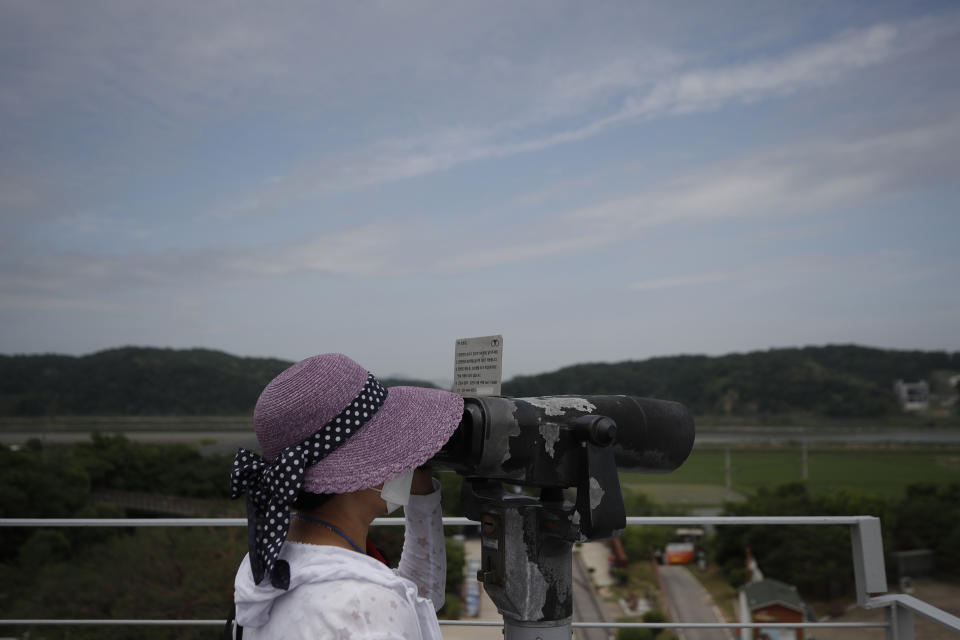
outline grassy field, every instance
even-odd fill
[[[906,485],[921,482],[945,483],[960,482],[960,447],[943,445],[937,448],[874,446],[810,448],[808,452],[808,486],[815,492],[841,488],[849,488],[891,497],[901,496]],[[709,505],[721,503],[725,499],[737,497],[725,491],[725,450],[720,448],[699,448],[694,450],[682,467],[671,474],[653,475],[626,473],[620,475],[624,487],[644,491],[659,502]],[[799,446],[778,446],[774,447],[738,447],[730,449],[732,490],[741,494],[751,493],[760,487],[802,480],[802,454]]]
[[[778,426],[809,427],[820,429],[841,430],[863,428],[878,429],[960,427],[960,413],[948,413],[944,411],[922,413],[903,413],[884,416],[835,418],[819,415],[799,413],[789,413],[751,416],[699,414],[695,416],[697,427],[709,429],[739,427]]]

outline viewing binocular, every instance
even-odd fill
[[[449,441],[427,464],[433,469],[454,471],[464,476],[538,487],[572,487],[581,483],[590,452],[599,449],[610,451],[617,470],[649,473],[667,473],[679,467],[691,452],[695,434],[693,417],[684,405],[674,402],[624,395],[590,395],[586,396],[551,396],[524,398],[466,396],[462,421]]]

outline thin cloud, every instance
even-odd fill
[[[432,270],[438,272],[468,270],[485,267],[491,267],[520,262],[526,262],[561,254],[579,253],[611,243],[614,239],[597,234],[575,235],[567,234],[560,236],[555,231],[543,236],[538,240],[502,245],[493,248],[480,250],[469,250],[439,261]]]
[[[951,120],[939,124],[848,140],[829,139],[806,143],[786,151],[767,151],[693,172],[623,197],[580,208],[565,214],[571,221],[616,226],[623,230],[678,223],[779,216],[799,213],[828,211],[843,206],[866,204],[894,191],[902,191],[949,179],[943,168],[955,166],[957,161],[957,144],[960,140],[960,120]]]
[[[688,113],[717,108],[731,101],[749,102],[772,96],[784,95],[810,87],[831,84],[850,72],[885,61],[897,52],[897,37],[901,30],[892,25],[879,25],[866,29],[846,32],[830,41],[810,46],[784,56],[735,66],[691,71],[658,83],[645,95],[627,105],[619,117],[626,118],[645,117],[660,113]]]
[[[491,248],[465,249],[448,232],[416,218],[385,220],[275,245],[107,256],[72,253],[20,261],[0,268],[0,293],[11,306],[36,305],[29,296],[43,294],[47,300],[59,300],[58,292],[90,291],[105,294],[124,288],[157,287],[219,279],[227,282],[255,278],[276,279],[303,272],[350,278],[395,277],[405,275],[438,275],[540,260],[612,245],[653,226],[831,211],[847,205],[863,206],[890,193],[925,185],[946,167],[956,166],[960,121],[954,120],[936,125],[847,140],[824,139],[787,151],[765,151],[675,178],[620,198],[543,218],[511,231],[512,243],[501,235],[474,238],[473,246]],[[632,290],[654,290],[732,280],[738,273],[728,272],[672,276],[632,284]]]
[[[911,51],[930,47],[960,31],[955,20],[932,21],[923,19],[899,24],[880,24],[868,28],[846,31],[830,39],[776,56],[734,65],[695,69],[677,74],[674,69],[683,56],[661,52],[659,62],[652,66],[664,76],[656,80],[650,67],[631,74],[629,65],[606,62],[600,69],[600,79],[585,80],[591,76],[590,69],[567,75],[555,92],[561,98],[554,109],[544,109],[533,103],[529,113],[494,126],[445,128],[417,137],[388,139],[294,169],[286,179],[263,188],[239,205],[225,205],[220,210],[251,212],[274,209],[278,203],[430,175],[471,162],[508,157],[547,150],[556,146],[586,140],[626,123],[715,110],[732,103],[755,102],[832,84],[857,71],[884,63]],[[579,108],[581,117],[596,112],[596,101],[586,99],[592,89],[604,94],[626,93],[620,107],[601,117],[594,116],[585,124],[541,136],[530,136],[528,130],[541,128],[560,112],[569,115]]]
[[[189,251],[144,252],[111,256],[72,252],[8,263],[0,268],[0,300],[11,307],[47,308],[96,308],[97,302],[77,303],[81,291],[102,302],[125,290],[189,287],[213,283],[223,284],[256,279],[277,279],[296,274],[316,274],[350,278],[393,277],[412,270],[409,256],[423,255],[429,244],[428,234],[419,234],[422,244],[416,244],[418,227],[415,221],[409,221],[403,226],[384,221],[377,225],[360,226],[284,244],[245,248],[204,249]],[[103,311],[115,309],[106,303]]]
[[[631,291],[643,291],[669,289],[680,287],[690,287],[729,281],[734,278],[733,274],[727,273],[708,272],[704,273],[660,278],[633,283],[627,287]]]
[[[224,271],[263,277],[279,277],[301,272],[310,272],[352,277],[365,277],[391,274],[396,275],[403,267],[394,260],[398,255],[408,232],[394,224],[365,225],[277,247],[264,247],[244,251],[232,250],[220,259],[219,265]]]
[[[951,184],[948,167],[956,166],[960,144],[960,120],[955,119],[933,125],[842,140],[832,138],[806,142],[787,151],[768,150],[724,162],[663,181],[632,194],[565,212],[559,212],[511,237],[536,239],[504,243],[502,237],[488,249],[469,251],[437,263],[437,270],[462,269],[465,265],[490,266],[531,261],[551,256],[573,254],[619,242],[657,226],[830,213],[844,207],[861,207],[898,193],[934,184]],[[681,279],[653,280],[636,284],[637,290],[696,285],[700,276],[685,276]],[[703,277],[731,279],[739,274],[730,272]]]
[[[0,87],[0,113],[13,122],[67,101],[80,113],[108,114],[121,105],[138,105],[137,137],[149,130],[162,137],[229,107],[232,113],[262,110],[265,95],[281,110],[292,99],[297,105],[361,104],[380,79],[393,88],[401,77],[420,87],[437,86],[469,75],[474,92],[426,106],[416,126],[400,125],[401,130],[418,130],[426,121],[444,123],[422,135],[371,140],[358,129],[355,147],[323,157],[303,157],[285,170],[270,169],[283,176],[204,208],[207,216],[230,217],[282,213],[291,202],[434,174],[468,163],[541,151],[593,137],[626,123],[722,108],[727,104],[764,100],[824,85],[957,35],[956,14],[843,32],[823,42],[740,64],[682,70],[693,56],[661,46],[620,42],[580,48],[604,52],[582,60],[564,58],[561,62],[463,57],[463,39],[481,43],[486,29],[495,30],[503,19],[494,11],[470,13],[473,28],[463,32],[463,11],[430,9],[431,22],[459,26],[438,39],[415,37],[426,30],[419,14],[378,7],[409,28],[401,43],[398,32],[369,22],[369,12],[338,11],[342,27],[334,30],[327,19],[291,20],[291,14],[250,6],[227,11],[221,5],[151,11],[148,21],[129,11],[37,7],[24,3],[11,5],[7,40],[31,62]],[[67,190],[68,181],[53,179],[45,190],[14,184],[3,189],[9,204],[30,213],[62,211],[78,202],[102,201],[110,189]],[[76,183],[102,185],[109,166],[120,172],[144,151],[132,143],[121,157],[99,158],[93,175]],[[462,117],[464,105],[474,104],[481,87],[497,95],[491,103],[507,105],[494,117]],[[344,54],[344,33],[355,31],[370,47],[351,47],[350,70],[315,64]],[[24,49],[31,38],[57,43],[47,51]],[[30,141],[13,138],[24,154],[32,154]],[[86,22],[95,12],[102,19],[94,25]],[[125,65],[116,65],[118,51],[124,52]]]
[[[628,284],[626,288],[631,291],[654,291],[711,285],[723,283],[727,286],[745,283],[764,285],[775,283],[778,288],[788,281],[810,279],[818,280],[826,275],[835,278],[851,279],[873,286],[878,285],[877,274],[882,270],[895,271],[898,278],[914,280],[925,275],[944,272],[942,267],[932,269],[928,268],[907,267],[914,256],[909,251],[895,250],[885,250],[850,256],[808,255],[766,261],[749,267],[660,277]]]
[[[138,311],[140,307],[139,303],[127,302],[111,302],[100,299],[83,298],[46,294],[0,294],[0,308],[7,310],[60,311],[79,311],[103,314],[119,314]]]

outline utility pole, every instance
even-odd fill
[[[727,498],[730,499],[732,495],[732,475],[731,456],[729,447],[725,449],[725,483],[727,495]]]
[[[805,483],[808,479],[808,444],[806,438],[801,439],[802,451],[802,478]]]

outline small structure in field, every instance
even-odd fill
[[[808,608],[795,587],[774,579],[762,579],[744,584],[739,593],[739,617],[742,622],[771,623],[804,622]],[[740,630],[740,640],[804,640],[803,629],[753,628]]]
[[[894,392],[903,410],[908,411],[924,411],[928,409],[930,397],[930,386],[924,379],[918,382],[908,383],[901,380],[896,380],[894,384]]]

